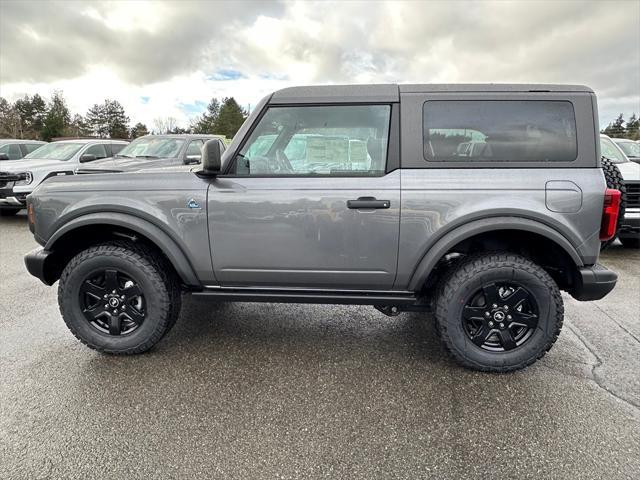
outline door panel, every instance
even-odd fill
[[[390,289],[394,281],[397,262],[400,207],[400,176],[398,170],[384,176],[376,177],[220,177],[211,183],[208,194],[209,229],[215,275],[222,285],[252,286],[322,287],[352,289]],[[370,209],[348,208],[347,201],[369,197],[390,202]]]

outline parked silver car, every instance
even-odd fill
[[[629,160],[640,163],[640,143],[629,139],[613,138],[612,137],[612,141],[622,150]]]
[[[15,139],[0,139],[0,161],[19,160],[47,143],[47,142],[37,140]]]
[[[35,187],[50,177],[65,175],[74,175],[80,166],[100,159],[110,157],[121,150],[128,142],[119,140],[103,139],[79,139],[53,142],[40,147],[20,160],[0,162],[0,214],[4,216],[13,215],[25,207],[27,195],[33,191]]]

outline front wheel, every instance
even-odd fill
[[[547,272],[531,261],[519,255],[508,253],[475,255],[461,261],[441,286],[436,302],[436,320],[441,339],[456,360],[465,367],[481,371],[506,372],[524,368],[542,357],[551,347],[559,335],[563,322],[564,308],[559,289]]]
[[[106,353],[117,354],[134,354],[146,351],[158,342],[172,327],[179,314],[181,298],[177,282],[171,277],[161,259],[152,251],[141,246],[114,242],[88,248],[72,258],[62,273],[59,284],[58,299],[63,319],[73,334],[89,347]]]

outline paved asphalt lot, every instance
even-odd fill
[[[129,358],[109,357],[85,348],[67,331],[57,309],[55,288],[47,288],[25,272],[21,256],[36,245],[27,229],[25,216],[0,219],[0,479],[74,478],[408,478],[524,478],[599,479],[640,478],[640,252],[613,247],[601,260],[620,274],[618,286],[610,296],[596,303],[579,303],[566,296],[566,325],[556,346],[540,363],[515,374],[495,375],[470,372],[457,367],[438,345],[430,317],[415,313],[389,318],[368,307],[239,304],[214,306],[188,297],[177,327],[150,353]]]

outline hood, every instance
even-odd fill
[[[70,165],[74,164],[73,162],[56,160],[40,159],[23,159],[19,160],[5,161],[0,162],[0,171],[13,173],[37,170],[41,168],[44,169],[50,169],[51,167],[60,166]]]
[[[181,162],[176,158],[155,158],[151,159],[139,158],[117,157],[103,159],[94,161],[83,165],[79,168],[79,172],[84,173],[115,172],[132,172],[144,169],[151,169],[176,165],[181,165]]]
[[[624,180],[627,181],[640,181],[640,164],[632,161],[628,162],[619,163],[615,164],[620,171]]]

